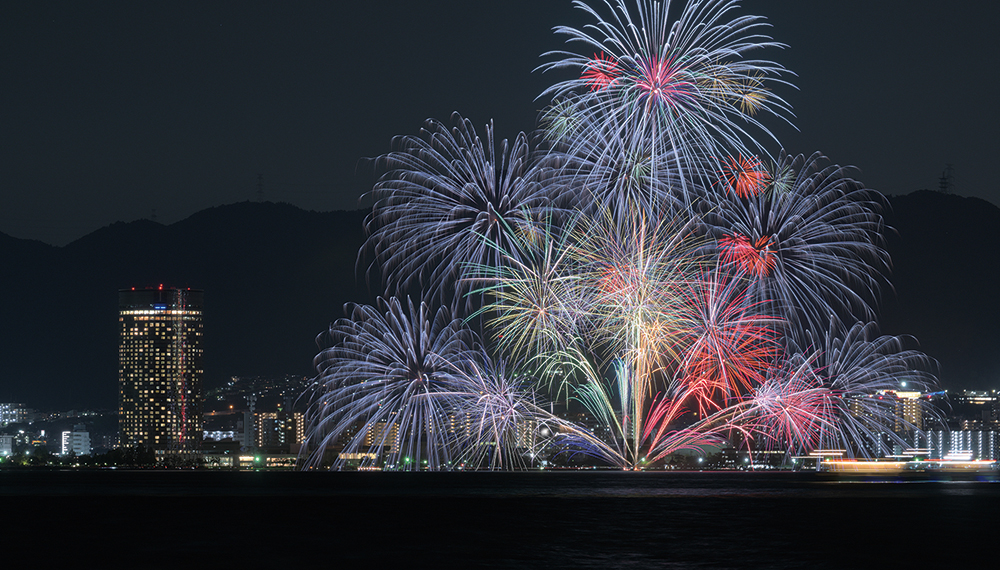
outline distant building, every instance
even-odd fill
[[[78,424],[74,426],[72,431],[62,431],[61,455],[67,455],[72,454],[77,456],[90,455],[92,450],[90,436],[84,424]]]
[[[952,392],[947,395],[950,403],[949,424],[952,430],[960,429],[964,431],[971,430],[1000,430],[1000,399],[996,391],[976,391],[967,390],[959,392]]]
[[[256,414],[257,439],[255,444],[260,448],[273,448],[278,447],[287,449],[294,444],[300,444],[304,441],[305,423],[304,413],[296,412],[279,411],[277,412],[260,412]]]
[[[215,441],[215,442],[227,440],[235,441],[237,437],[237,433],[236,430],[205,430],[203,433],[205,441]]]
[[[930,457],[934,459],[957,458],[995,461],[1000,459],[1000,432],[995,431],[975,430],[951,431],[936,430],[927,432],[925,448],[930,449]]]
[[[13,454],[14,450],[15,436],[13,435],[0,435],[0,457],[9,456]]]
[[[23,403],[0,403],[0,427],[2,427],[12,423],[22,423],[27,421],[27,414],[28,412]]]
[[[36,434],[30,434],[29,441],[30,446],[35,447],[48,447],[48,437],[46,434],[46,430],[42,429]]]
[[[868,427],[879,429],[891,428],[892,432],[900,435],[923,430],[924,424],[925,408],[928,404],[928,397],[920,392],[912,392],[883,390],[873,394],[852,396],[848,396],[848,409],[853,416],[862,420]],[[892,417],[891,425],[885,420]]]
[[[147,446],[164,451],[195,451],[201,447],[203,421],[202,414],[203,292],[199,290],[163,289],[119,290],[120,336],[119,369],[120,406],[119,410],[120,444],[128,447]]]
[[[864,427],[865,435],[857,441],[864,449],[854,450],[876,457],[898,454],[908,445],[915,447],[922,447],[916,443],[923,435],[931,400],[931,395],[913,391],[882,390],[873,394],[853,395],[847,397],[848,409],[852,416],[859,419]]]
[[[389,424],[386,420],[367,424],[364,434],[363,444],[365,448],[369,449],[381,446],[386,451],[390,451],[399,446],[399,426],[395,423]]]

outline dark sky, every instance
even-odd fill
[[[61,245],[115,221],[129,221],[155,214],[160,222],[171,223],[207,207],[257,198],[257,174],[263,174],[263,198],[317,210],[354,208],[372,181],[371,167],[362,159],[387,152],[394,134],[415,134],[426,117],[445,119],[455,110],[472,119],[479,128],[493,117],[502,137],[531,129],[543,102],[533,100],[553,79],[533,71],[542,53],[564,45],[550,30],[557,24],[579,25],[587,20],[565,0],[538,0],[405,2],[394,0],[376,3],[278,2],[17,2],[5,7],[0,23],[0,127],[4,136],[0,162],[0,232]],[[1000,48],[993,35],[1000,11],[998,3],[846,0],[821,4],[799,0],[747,1],[742,12],[768,16],[774,38],[790,48],[760,53],[799,74],[793,81],[800,89],[781,92],[795,110],[799,133],[772,119],[768,124],[789,151],[824,151],[834,162],[859,166],[861,181],[890,195],[936,187],[945,164],[954,164],[955,193],[1000,202],[1000,189],[991,170],[1000,129],[996,65]]]

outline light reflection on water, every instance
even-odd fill
[[[179,471],[0,471],[0,495],[108,495],[225,496],[285,495],[389,497],[552,498],[685,498],[704,497],[793,498],[902,497],[942,495],[1000,496],[1000,485],[993,481],[942,481],[887,479],[882,481],[820,478],[811,473],[705,472],[641,472],[583,471],[507,473],[337,473]]]
[[[826,481],[810,475],[783,473],[625,473],[614,472],[476,473],[288,473],[120,472],[0,472],[0,493],[9,512],[18,514],[18,520],[0,528],[11,544],[31,544],[39,539],[35,529],[51,524],[53,513],[70,513],[87,521],[65,535],[67,552],[107,542],[110,528],[126,562],[140,557],[146,567],[174,567],[176,559],[158,556],[163,544],[183,544],[186,557],[256,567],[288,564],[288,556],[310,549],[330,553],[340,568],[426,565],[463,568],[856,568],[858,559],[893,566],[929,563],[935,554],[914,541],[918,535],[939,544],[963,544],[963,549],[948,549],[951,568],[970,564],[991,543],[994,515],[1000,505],[1000,485],[990,483],[912,481],[887,483]],[[222,536],[254,541],[247,551],[221,545]],[[169,524],[155,513],[186,512],[184,525]]]

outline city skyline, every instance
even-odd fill
[[[705,270],[684,308],[705,313],[686,317],[686,323],[715,318],[714,303],[726,303],[734,335],[752,340],[726,364],[737,371],[700,367],[711,351],[727,347],[677,344],[679,338],[699,338],[698,326],[649,341],[656,359],[675,350],[695,350],[665,368],[653,367],[650,358],[629,349],[614,362],[618,369],[583,371],[593,383],[609,374],[627,384],[663,381],[683,416],[689,395],[676,396],[676,388],[692,389],[700,413],[708,406],[738,415],[766,413],[770,399],[795,385],[794,395],[892,386],[904,370],[908,381],[934,386],[935,363],[901,336],[881,336],[874,323],[889,276],[880,194],[867,191],[844,170],[816,154],[795,156],[766,149],[779,133],[763,116],[790,124],[794,116],[782,90],[792,87],[792,72],[773,60],[747,59],[759,49],[780,50],[786,46],[768,36],[771,24],[761,16],[728,19],[735,3],[679,4],[684,14],[668,5],[638,3],[641,29],[621,22],[633,18],[625,3],[604,6],[616,16],[604,23],[599,11],[584,10],[599,20],[597,28],[556,27],[556,36],[585,44],[584,52],[549,52],[543,70],[554,75],[541,97],[552,99],[541,120],[549,155],[536,162],[524,136],[501,148],[500,163],[493,164],[495,132],[491,121],[485,129],[485,152],[472,121],[453,114],[454,131],[441,122],[428,121],[422,135],[397,138],[394,151],[379,158],[386,172],[369,195],[375,207],[366,224],[370,233],[363,251],[375,252],[366,274],[382,280],[387,298],[424,288],[426,302],[447,305],[457,314],[476,309],[473,295],[458,299],[472,280],[487,291],[519,292],[503,264],[514,260],[522,270],[535,271],[521,233],[559,239],[559,249],[586,274],[588,263],[611,263],[616,272],[632,261],[612,257],[587,260],[573,248],[601,252],[602,243],[577,243],[575,224],[584,228],[581,235],[604,236],[613,251],[650,234],[655,252],[660,239],[672,243],[661,220],[681,218],[699,223],[717,258],[715,269]],[[776,372],[800,357],[810,364],[821,358],[839,359],[840,342],[859,344],[892,359],[870,381],[840,386],[838,376],[786,377]],[[648,432],[643,415],[661,416],[658,404],[635,398],[634,409],[621,419],[628,452],[614,451],[623,466],[636,466]],[[670,245],[661,264],[675,264],[676,273],[658,272],[639,288],[683,299],[677,284],[696,282],[687,253]],[[477,215],[472,232],[438,233],[434,227],[442,201],[424,201],[429,194],[471,204],[459,216]],[[849,421],[844,412],[817,408],[805,421],[832,428],[802,438],[799,426],[782,426],[796,447],[815,447],[823,433],[848,434],[830,420]],[[480,189],[453,176],[452,165],[467,162],[472,170],[512,169]],[[604,333],[608,317],[586,312],[601,303],[591,300],[571,311],[572,324]],[[512,345],[483,343],[484,350],[510,351],[504,358],[524,358],[526,337]],[[517,313],[520,302],[500,296],[481,310]],[[605,288],[603,277],[593,279],[593,291],[573,290],[588,299]],[[607,203],[607,219],[599,222],[588,202]],[[639,303],[658,311],[671,305],[669,297]],[[501,325],[498,339],[517,338],[523,332]],[[616,341],[647,343],[630,333],[605,346],[620,348]],[[660,450],[660,430],[649,447],[667,454],[673,443]],[[704,17],[709,33],[687,25]],[[368,308],[360,303],[347,309],[360,317]],[[622,399],[652,390],[630,388]],[[643,238],[637,256],[651,255]],[[338,320],[329,332],[351,328]],[[564,203],[578,212],[569,222]],[[399,308],[397,298],[376,303]],[[694,380],[712,377],[708,389]],[[568,350],[546,344],[537,350]],[[632,304],[618,308],[631,316]],[[482,247],[484,234],[493,246]]]

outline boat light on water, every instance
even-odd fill
[[[951,472],[974,473],[989,473],[997,471],[997,462],[988,460],[956,459],[950,459],[915,461],[883,460],[829,459],[822,462],[818,467],[818,471],[841,474],[868,475],[882,475],[903,474],[909,472]]]

